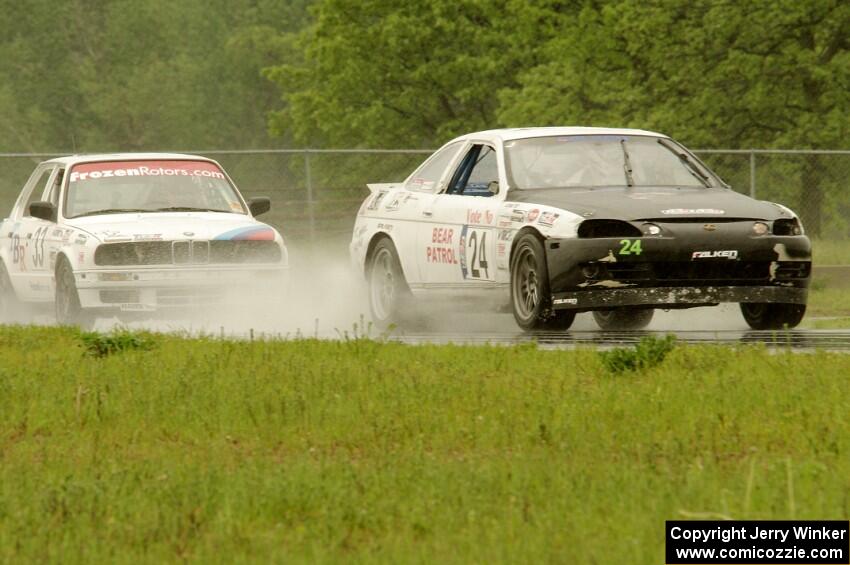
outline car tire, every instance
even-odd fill
[[[796,327],[802,320],[805,314],[806,304],[778,303],[741,303],[740,306],[744,319],[751,328],[757,330],[773,330],[786,328],[790,329]]]
[[[57,323],[61,325],[75,325],[83,329],[91,329],[94,324],[94,318],[91,313],[84,310],[81,306],[72,268],[65,258],[59,260],[55,276],[55,310]]]
[[[412,297],[408,286],[394,245],[390,239],[385,237],[378,241],[370,255],[367,274],[370,309],[374,323],[381,329],[387,329],[404,321],[404,317],[411,304]]]
[[[11,282],[9,274],[4,262],[0,261],[0,322],[13,322],[20,313],[21,306]]]
[[[621,308],[617,309],[598,311],[593,311],[593,316],[596,322],[602,330],[611,331],[640,330],[648,326],[654,315],[654,309],[648,308]]]
[[[525,233],[518,238],[512,255],[510,275],[511,285],[511,303],[513,315],[517,324],[524,330],[565,330],[571,326],[575,318],[575,313],[568,310],[556,311],[552,309],[548,270],[543,244],[534,233]]]

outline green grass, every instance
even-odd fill
[[[813,263],[816,265],[850,265],[850,240],[816,240],[812,242]]]
[[[693,516],[725,516],[743,519],[846,519],[850,510],[850,356],[822,352],[815,354],[773,353],[760,348],[676,347],[656,366],[611,374],[595,351],[541,351],[529,346],[506,347],[410,346],[361,340],[338,341],[236,342],[143,335],[140,348],[127,338],[101,358],[89,351],[78,333],[66,329],[0,327],[0,562],[108,562],[480,562],[663,563],[664,520]]]
[[[805,318],[799,328],[824,329],[840,329],[845,330],[850,328],[850,317],[832,317],[830,318],[823,318],[819,319]]]
[[[831,316],[850,317],[850,289],[846,288],[823,288],[816,285],[813,285],[808,294],[807,310],[806,317],[817,316]]]

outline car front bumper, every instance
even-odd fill
[[[670,308],[683,308],[729,302],[806,303],[811,272],[811,244],[806,236],[719,237],[715,235],[694,234],[687,238],[662,237],[563,239],[548,239],[545,243],[552,301],[554,309],[594,310],[625,306],[640,306]]]
[[[288,278],[288,267],[280,265],[205,266],[177,268],[144,268],[96,269],[74,272],[81,307],[88,309],[109,309],[127,312],[148,312],[215,305],[245,297],[254,297],[257,292],[284,293]]]

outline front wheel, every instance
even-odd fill
[[[806,304],[778,303],[741,303],[740,308],[746,322],[752,329],[761,330],[771,330],[796,327],[803,319],[806,309]]]
[[[93,316],[82,308],[80,302],[72,269],[69,263],[63,259],[59,264],[56,271],[55,310],[57,322],[61,325],[77,325],[84,329],[89,329],[93,326],[94,320]]]
[[[511,299],[513,315],[518,325],[525,330],[565,330],[571,326],[576,314],[568,310],[556,311],[552,309],[548,270],[543,244],[533,233],[526,233],[518,238],[511,262]]]
[[[593,312],[594,319],[602,330],[610,331],[625,330],[639,330],[648,326],[652,319],[654,314],[654,310],[645,308],[622,308],[610,310]]]

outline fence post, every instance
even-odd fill
[[[315,244],[315,230],[314,207],[314,199],[310,159],[310,150],[304,150],[305,174],[307,198],[307,209],[308,215],[310,240],[311,244]]]
[[[756,198],[756,155],[755,151],[750,150],[750,185],[749,194],[751,198]]]

